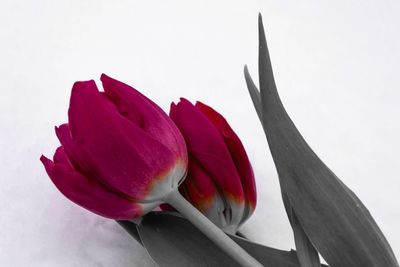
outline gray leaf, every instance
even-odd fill
[[[216,246],[204,235],[188,221],[176,213],[166,212],[151,212],[145,216],[137,227],[142,243],[155,262],[161,267],[175,266],[173,267],[188,266],[239,266],[232,259]],[[265,266],[278,267],[299,267],[299,265],[295,251],[283,251],[263,246],[235,236],[230,237],[258,260]],[[124,225],[124,229],[130,233],[129,228],[136,228],[136,224],[127,221]]]
[[[293,230],[295,242],[297,253],[298,258],[301,266],[307,267],[311,267],[320,266],[320,262],[318,253],[307,236],[294,213],[288,198],[284,191],[282,192],[282,196],[285,208],[290,222]],[[244,73],[249,92],[257,113],[259,118],[262,124],[262,108],[260,92],[254,83],[248,71],[247,65],[244,67]]]
[[[318,157],[307,144],[288,115],[280,100],[275,84],[261,17],[260,15],[259,20],[259,72],[262,115],[262,123],[279,176],[282,191],[294,212],[299,223],[306,235],[331,267],[384,267],[399,267],[398,263],[390,246],[369,212],[355,194],[340,181],[337,177]],[[260,107],[255,104],[256,110]]]

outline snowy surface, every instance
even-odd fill
[[[52,128],[66,121],[66,113],[71,86],[75,80],[99,79],[102,72],[134,86],[167,110],[170,102],[184,96],[191,100],[202,100],[224,114],[243,141],[253,164],[257,178],[259,202],[256,212],[241,230],[252,240],[277,248],[288,249],[293,247],[292,234],[281,201],[276,172],[260,125],[247,92],[242,72],[243,66],[246,62],[253,76],[257,80],[257,13],[262,12],[278,87],[287,110],[305,138],[327,165],[363,200],[389,240],[396,254],[400,258],[400,156],[400,104],[400,30],[400,5],[398,1],[288,1],[68,1],[22,1],[0,0],[0,213],[0,266],[69,266],[154,266],[146,252],[115,223],[92,214],[71,203],[58,192],[46,175],[39,161],[40,154],[51,156],[58,143]]]

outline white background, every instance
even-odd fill
[[[263,132],[247,92],[242,70],[246,62],[257,82],[257,14],[262,11],[278,88],[288,112],[309,144],[325,162],[363,201],[377,221],[396,253],[400,258],[400,177],[399,173],[400,127],[400,74],[400,5],[398,1],[198,1],[52,1],[1,1],[0,8],[0,218],[0,266],[154,266],[145,251],[113,221],[101,218],[71,203],[58,192],[47,176],[39,160],[41,153],[51,157],[58,144],[53,127],[66,121],[66,114],[71,86],[75,80],[99,79],[102,72],[136,87],[167,111],[170,103],[183,96],[193,101],[202,100],[222,113],[242,139],[254,166],[258,188],[258,205],[255,213],[241,230],[252,240],[281,249],[293,248],[292,233],[282,204],[276,173]]]

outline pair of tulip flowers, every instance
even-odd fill
[[[52,161],[43,156],[41,160],[53,182],[65,196],[82,207],[105,217],[120,220],[130,220],[139,217],[167,202],[189,220],[217,245],[242,266],[263,266],[223,232],[234,233],[253,212],[256,204],[256,190],[253,172],[242,143],[223,117],[211,108],[199,102],[194,105],[182,98],[178,104],[172,104],[169,116],[150,100],[134,89],[102,74],[103,92],[99,92],[94,81],[76,82],[72,90],[68,122],[55,129],[61,143]],[[293,230],[299,265],[306,267],[320,267],[319,252],[331,267],[344,266],[399,267],[398,262],[388,242],[369,212],[358,197],[320,160],[298,131],[284,108],[275,83],[261,16],[259,14],[259,74],[260,90],[255,85],[246,67],[244,72],[249,92],[266,136],[277,169],[284,205]]]
[[[58,189],[69,199],[79,205],[99,215],[116,220],[130,220],[142,216],[163,204],[167,196],[178,189],[184,197],[218,227],[229,233],[235,233],[239,227],[254,211],[256,203],[256,190],[253,171],[243,145],[224,117],[205,104],[198,102],[194,105],[182,98],[178,104],[172,103],[169,116],[156,104],[133,88],[104,74],[100,77],[105,91],[99,91],[94,81],[77,82],[73,85],[68,113],[68,122],[56,128],[56,134],[61,144],[57,149],[52,160],[42,156],[41,160],[49,176]]]

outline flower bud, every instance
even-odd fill
[[[248,157],[240,140],[224,118],[214,110],[205,104],[197,102],[194,106],[184,98],[177,104],[171,103],[170,116],[181,132],[187,145],[189,161],[187,178],[180,187],[181,193],[197,208],[218,226],[227,232],[234,233],[237,229],[254,211],[256,203],[256,190],[253,172]]]
[[[56,150],[53,162],[42,155],[41,159],[49,176],[58,189],[69,199],[79,205],[95,213],[105,217],[121,220],[133,219],[142,215],[158,206],[166,195],[176,189],[185,175],[187,167],[187,154],[184,139],[175,125],[167,115],[153,102],[131,87],[103,74],[101,78],[105,92],[99,92],[94,81],[75,82],[72,90],[68,115],[68,123],[56,128],[56,134],[62,145]]]

